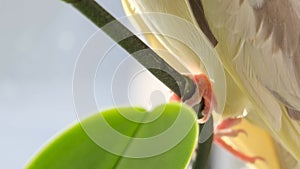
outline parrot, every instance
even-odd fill
[[[133,19],[134,25],[147,32],[154,33],[144,35],[150,46],[168,63],[181,73],[190,75],[199,88],[196,92],[196,96],[185,102],[192,106],[204,97],[204,103],[203,118],[198,121],[203,124],[214,111],[222,111],[222,121],[217,125],[213,141],[248,162],[253,163],[257,161],[267,161],[275,154],[272,158],[280,161],[277,168],[299,168],[300,154],[300,50],[300,1],[296,0],[150,0],[122,0],[126,15],[139,15]],[[220,108],[220,89],[216,87],[218,78],[223,77],[216,73],[213,80],[205,76],[207,67],[213,65],[204,65],[200,57],[190,48],[174,39],[163,35],[165,28],[186,38],[188,42],[201,48],[208,45],[196,39],[204,39],[204,42],[209,42],[210,48],[216,51],[217,56],[223,67],[226,80],[226,98],[224,109]],[[269,147],[272,151],[268,157],[261,154],[250,157],[238,151],[232,147],[255,152],[255,148],[243,147],[242,143],[250,145],[252,140],[258,143],[268,143],[265,148]],[[175,16],[184,20],[196,27],[201,33],[197,34],[188,30],[185,25],[169,22],[160,22],[158,14],[151,17],[142,14],[159,13]],[[248,134],[248,139],[242,138],[239,133]],[[210,53],[204,53],[202,57],[211,58]],[[170,100],[181,100],[173,95]],[[166,49],[169,53],[159,52]],[[230,143],[235,146],[228,146]]]

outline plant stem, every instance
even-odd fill
[[[199,142],[198,143],[196,150],[196,158],[192,165],[192,169],[207,169],[208,165],[210,152],[212,144],[213,138],[213,134],[204,142],[203,143]],[[204,124],[200,124],[199,127],[200,131],[199,132],[199,138],[197,139],[200,139],[200,133],[204,130],[211,132],[213,131],[213,119],[212,117]],[[208,125],[205,127],[204,129],[204,125]]]
[[[130,54],[143,50],[147,52],[141,52],[144,54],[133,54],[132,56],[140,63],[146,68],[157,78],[176,94],[185,100],[191,97],[195,90],[195,85],[191,79],[179,73],[173,68],[168,64],[141,40],[136,36],[132,32],[119,22],[112,16],[103,8],[99,4],[93,0],[63,0],[66,2],[70,3],[83,14],[88,18],[96,25],[106,33]],[[112,22],[113,28],[109,29],[102,29],[105,25]],[[121,36],[129,38],[119,41]]]
[[[138,51],[147,49],[147,53],[143,53],[143,55],[139,55],[133,54],[132,56],[140,63],[146,68],[157,78],[176,94],[181,97],[183,101],[191,97],[194,92],[196,88],[194,82],[190,78],[179,73],[168,64],[143,42],[129,30],[112,16],[103,8],[99,4],[93,0],[63,0],[66,2],[70,3],[84,15],[92,21],[96,25],[105,32],[122,47],[129,53],[131,54]],[[197,155],[196,160],[193,165],[193,169],[204,169],[207,164],[210,150],[212,142],[212,136],[203,143],[198,143],[197,150],[196,149]],[[103,29],[103,26],[111,22],[114,22],[113,26],[114,26],[113,30]],[[196,112],[200,115],[203,108],[203,101],[200,102],[198,108],[195,108]],[[212,132],[213,129],[212,116],[209,121],[209,132]],[[119,41],[120,33],[129,38]],[[200,133],[204,126],[202,123],[200,126]]]

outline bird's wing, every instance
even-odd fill
[[[255,79],[269,91],[262,94],[270,93],[283,103],[286,107],[300,112],[300,30],[300,1],[296,0],[215,0],[214,1],[204,0],[205,12],[213,31],[220,41],[225,39],[226,43],[230,45],[223,46],[224,50],[230,51],[223,60],[230,68],[234,68],[240,76],[246,76]],[[231,35],[224,39],[224,33]],[[252,51],[251,55],[245,52]],[[246,69],[243,74],[242,69]]]
[[[260,66],[255,67],[257,76],[259,81],[270,90],[274,96],[282,102],[287,108],[295,111],[299,111],[299,121],[300,119],[300,53],[300,19],[299,15],[300,7],[300,1],[290,0],[272,0],[274,1],[265,0],[261,7],[253,8],[255,14],[256,24],[258,28],[256,35],[257,43],[256,41],[257,46],[261,46],[260,50],[262,54],[261,58],[255,57],[253,62],[256,63],[261,62]],[[269,72],[262,74],[257,71],[267,70]]]
[[[205,13],[210,27],[218,42],[216,48],[226,69],[241,89],[248,94],[254,105],[253,110],[250,109],[249,118],[254,119],[253,121],[257,123],[257,115],[263,120],[260,124],[272,133],[272,135],[290,151],[296,159],[300,160],[300,153],[298,150],[300,147],[300,125],[298,121],[294,121],[289,118],[286,107],[290,107],[299,111],[300,101],[300,75],[299,70],[300,66],[299,57],[300,24],[299,17],[299,5],[300,1],[294,0],[202,0]]]

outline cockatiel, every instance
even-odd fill
[[[179,72],[197,74],[206,73],[205,69],[214,65],[205,65],[191,48],[170,37],[165,37],[162,30],[169,28],[170,32],[175,32],[189,39],[189,43],[202,47],[208,45],[199,40],[204,38],[209,41],[211,46],[216,52],[225,70],[226,80],[226,103],[224,109],[223,118],[234,118],[247,111],[246,120],[266,130],[285,152],[286,151],[291,155],[282,158],[290,157],[295,161],[300,161],[300,61],[300,1],[294,0],[196,0],[123,0],[123,5],[127,14],[139,14],[140,18],[134,17],[135,22],[142,30],[156,33],[145,36],[151,46],[161,50],[168,50],[170,54],[157,53]],[[150,12],[157,12],[182,18],[199,29],[204,34],[196,34],[190,31],[183,25],[170,22],[160,22],[159,15],[142,15]],[[209,105],[220,105],[219,93],[221,89],[215,87],[218,79],[223,77],[215,74],[212,85],[214,93],[217,97],[217,103]],[[211,58],[210,53],[204,53],[202,57]],[[216,110],[222,111],[222,108],[216,108]],[[207,81],[204,86],[211,82]]]

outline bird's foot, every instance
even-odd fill
[[[236,137],[241,133],[245,134],[247,137],[247,132],[241,129],[234,129],[230,128],[233,127],[237,125],[241,122],[242,118],[229,118],[224,120],[218,125],[214,134],[214,143],[215,143],[226,149],[228,151],[239,158],[246,162],[253,163],[254,163],[258,160],[266,161],[265,160],[265,159],[261,157],[257,156],[250,156],[236,149],[235,149],[223,140],[224,137]]]
[[[196,89],[194,95],[193,93],[192,97],[184,101],[184,103],[192,107],[193,107],[201,102],[202,98],[204,102],[204,107],[201,113],[204,116],[200,119],[198,119],[198,123],[202,124],[206,122],[209,118],[211,114],[213,109],[217,107],[217,104],[216,99],[213,92],[211,83],[209,79],[206,75],[202,73],[203,74],[192,75],[190,76],[196,85]],[[173,93],[170,99],[170,101],[183,101],[174,93]]]

